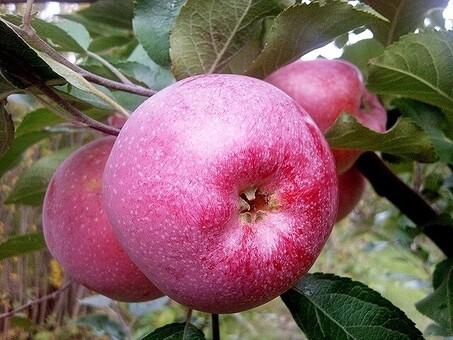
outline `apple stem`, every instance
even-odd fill
[[[185,325],[183,333],[183,337],[182,338],[183,340],[188,339],[188,335],[189,325],[190,327],[193,311],[192,307],[191,309],[190,307],[187,312],[186,318]]]
[[[212,324],[212,339],[215,340],[220,340],[220,333],[219,318],[219,314],[211,314]]]
[[[355,165],[362,174],[366,177],[373,187],[377,194],[388,199],[393,204],[405,215],[421,228],[422,232],[434,242],[447,257],[453,258],[453,249],[450,242],[453,238],[453,226],[447,223],[443,223],[439,220],[440,214],[421,196],[407,185],[390,170],[380,157],[373,152],[365,152],[360,156]]]

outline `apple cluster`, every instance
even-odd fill
[[[232,313],[258,306],[285,292],[309,270],[323,248],[336,220],[345,217],[357,203],[365,185],[364,179],[352,165],[360,152],[356,150],[331,150],[322,134],[344,110],[355,115],[360,122],[377,131],[385,129],[385,114],[376,97],[366,91],[361,75],[354,66],[341,61],[318,60],[311,62],[298,61],[279,70],[263,81],[245,76],[219,74],[194,76],[177,82],[154,95],[137,108],[125,123],[117,137],[103,137],[82,147],[64,161],[53,176],[45,196],[43,211],[43,230],[49,250],[72,277],[92,290],[121,301],[144,301],[166,295],[190,308],[211,313]]]

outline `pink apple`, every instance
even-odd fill
[[[382,125],[384,110],[375,96],[366,91],[362,75],[355,66],[345,61],[339,60],[316,59],[318,60],[305,61],[299,60],[281,68],[273,73],[264,80],[281,89],[289,95],[310,114],[323,133],[331,127],[342,112],[348,112],[357,118],[359,122],[379,132],[385,131],[385,119]],[[345,149],[333,149],[333,153],[339,175],[351,167],[361,152],[357,150]],[[362,105],[367,110],[360,114]],[[375,111],[379,111],[376,118],[374,116]],[[380,123],[374,123],[375,119]]]
[[[333,226],[337,210],[337,179],[334,162],[327,142],[309,115],[280,90],[263,81],[239,75],[202,75],[188,78],[171,85],[146,101],[133,113],[120,132],[107,163],[103,182],[106,210],[119,240],[133,260],[158,288],[178,302],[194,309],[214,313],[228,313],[242,311],[262,304],[285,292],[305,274],[318,256]]]
[[[124,301],[144,301],[156,298],[163,295],[146,277],[129,258],[114,236],[111,226],[104,211],[101,195],[101,181],[106,161],[115,140],[115,137],[105,137],[92,142],[79,149],[67,158],[59,167],[53,176],[46,193],[43,208],[43,229],[46,242],[51,253],[70,276],[92,290],[117,300]]]
[[[338,180],[339,188],[339,201],[338,208],[337,221],[339,221],[346,217],[355,207],[359,202],[365,190],[366,186],[366,181],[362,174],[354,167],[352,167],[344,173],[340,175]]]

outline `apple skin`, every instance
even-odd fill
[[[365,190],[366,186],[366,180],[362,174],[354,166],[338,177],[339,192],[339,198],[337,218],[337,222],[345,218],[355,207],[359,202]]]
[[[134,111],[120,132],[107,162],[103,181],[104,199],[107,213],[118,239],[136,264],[161,291],[176,301],[193,309],[211,313],[229,313],[243,311],[265,303],[285,292],[307,272],[319,254],[333,226],[337,210],[337,179],[334,162],[327,142],[309,115],[280,90],[261,80],[243,76],[214,74],[190,77],[167,87],[146,101]]]
[[[266,81],[281,89],[290,96],[309,113],[323,133],[332,126],[342,112],[347,112],[356,117],[359,122],[376,131],[381,132],[385,131],[386,113],[375,96],[366,90],[361,72],[352,64],[342,60],[317,59],[306,61],[298,60],[279,69],[267,77]],[[352,166],[360,155],[362,151],[350,149],[332,149],[335,160],[338,174],[343,173]],[[374,120],[381,122],[384,116],[384,124],[375,123]],[[372,113],[378,113],[378,118],[373,118]],[[365,107],[365,111],[360,114],[361,107]]]
[[[69,275],[88,288],[116,300],[130,302],[148,301],[163,295],[146,277],[130,259],[115,238],[110,224],[104,211],[101,195],[101,183],[105,164],[114,142],[115,137],[104,137],[83,146],[68,157],[57,169],[51,180],[46,193],[43,208],[43,231],[47,245],[51,253]]]

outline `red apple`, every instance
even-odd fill
[[[334,162],[327,142],[309,115],[280,90],[261,80],[237,75],[202,75],[188,78],[171,85],[146,101],[132,114],[120,132],[107,163],[103,181],[106,210],[118,238],[133,260],[158,288],[178,302],[194,309],[214,313],[226,313],[242,311],[262,304],[285,292],[307,272],[319,254],[332,228],[337,212],[337,179]]]
[[[118,128],[122,128],[127,119],[126,117],[117,115],[112,115],[107,118],[107,124],[114,127]]]
[[[338,208],[337,221],[339,221],[346,217],[355,207],[359,202],[365,190],[366,186],[366,181],[362,174],[354,167],[353,167],[338,177],[339,192],[339,201]]]
[[[52,178],[46,193],[43,208],[43,229],[46,242],[51,253],[57,260],[69,275],[90,289],[119,301],[144,301],[156,298],[163,295],[146,277],[129,258],[114,236],[111,226],[104,211],[101,195],[101,182],[106,161],[115,140],[115,137],[106,137],[92,142],[79,149],[67,158],[58,168]]]
[[[281,89],[289,95],[308,112],[323,132],[330,128],[342,112],[348,112],[357,118],[359,122],[378,132],[385,132],[385,112],[376,97],[366,91],[362,75],[354,65],[342,60],[317,59],[308,61],[299,60],[281,68],[273,73],[264,80]],[[338,173],[341,174],[351,167],[360,154],[360,150],[344,149],[333,149],[333,153],[336,163]],[[366,112],[361,112],[361,107],[365,107]],[[381,123],[384,118],[384,124]]]

